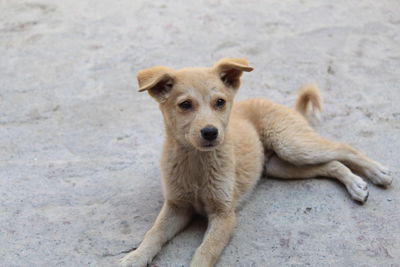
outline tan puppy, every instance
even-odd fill
[[[234,58],[220,60],[210,68],[188,68],[176,70],[161,66],[143,70],[138,73],[139,92],[146,91],[158,102],[163,115],[165,127],[165,139],[161,164],[165,201],[161,211],[154,225],[146,234],[143,241],[136,250],[126,255],[121,261],[121,266],[146,266],[160,250],[163,245],[186,226],[194,212],[206,215],[209,221],[207,230],[202,243],[193,256],[191,266],[213,266],[229,240],[235,225],[235,209],[238,203],[255,185],[262,174],[267,154],[272,150],[274,154],[267,159],[266,175],[283,178],[309,178],[323,176],[336,178],[345,185],[352,198],[360,202],[366,202],[368,195],[367,184],[358,176],[353,171],[369,179],[375,184],[387,186],[392,180],[387,169],[347,144],[328,141],[314,132],[304,117],[308,117],[310,106],[314,111],[321,109],[321,101],[318,90],[314,87],[306,87],[301,90],[294,110],[265,99],[251,99],[236,103],[232,102],[239,87],[241,73],[253,70],[244,59]]]

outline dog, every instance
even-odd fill
[[[137,249],[127,254],[120,262],[120,266],[147,266],[165,243],[172,238],[187,225],[195,212],[208,217],[208,226],[203,240],[193,256],[190,266],[214,266],[231,236],[235,226],[235,209],[242,199],[250,193],[264,172],[269,176],[286,179],[299,178],[332,177],[343,183],[352,198],[364,204],[368,197],[367,183],[358,175],[365,177],[375,184],[383,186],[391,185],[392,179],[388,169],[347,144],[329,141],[316,133],[309,124],[309,120],[321,110],[322,102],[319,91],[316,86],[307,86],[301,89],[296,101],[295,110],[265,99],[254,98],[234,103],[234,97],[239,88],[241,73],[253,71],[245,58],[224,58],[207,68],[187,68],[176,70],[163,66],[159,66],[139,71],[137,77],[140,92],[147,91],[158,103],[163,116],[165,128],[165,137],[161,162],[162,182],[165,202],[152,228],[146,233],[143,241]]]

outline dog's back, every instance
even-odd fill
[[[284,142],[285,136],[282,136],[282,133],[290,134],[303,134],[314,133],[308,122],[318,118],[322,107],[322,99],[319,91],[317,87],[313,85],[303,86],[299,92],[294,109],[285,106],[264,98],[253,98],[235,103],[232,113],[232,120],[245,120],[251,123],[252,127],[257,131],[259,138],[262,142],[265,150],[273,150],[274,143],[279,143]]]

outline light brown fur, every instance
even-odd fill
[[[311,128],[306,119],[316,111],[321,110],[321,99],[318,89],[314,86],[308,86],[302,89],[296,102],[296,110],[286,107],[265,99],[249,99],[234,104],[234,96],[239,87],[242,72],[252,70],[245,59],[221,59],[210,68],[188,68],[177,71],[166,67],[155,67],[138,72],[139,91],[147,91],[158,103],[163,115],[165,127],[165,137],[161,165],[165,203],[154,225],[146,234],[140,246],[121,260],[121,266],[146,266],[160,250],[163,244],[169,240],[186,226],[194,212],[206,215],[209,221],[208,228],[202,243],[193,256],[191,266],[213,266],[229,240],[235,225],[235,209],[238,203],[255,186],[265,167],[267,175],[283,178],[308,178],[324,176],[338,179],[345,185],[352,198],[360,202],[365,202],[368,196],[367,184],[355,172],[369,179],[374,183],[380,185],[389,185],[392,180],[387,169],[347,144],[328,141],[319,135]],[[219,131],[216,140],[207,141],[200,131],[211,126]],[[220,99],[225,101],[224,106],[218,106]],[[184,102],[191,102],[188,110]]]

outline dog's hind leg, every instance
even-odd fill
[[[315,87],[306,88],[300,92],[296,106],[297,111],[264,99],[256,99],[244,101],[237,105],[237,109],[247,116],[257,130],[264,145],[265,150],[272,150],[277,154],[279,158],[298,166],[306,165],[327,163],[331,161],[339,161],[347,166],[355,172],[369,179],[376,184],[385,186],[390,184],[392,180],[388,169],[383,166],[352,147],[344,143],[332,142],[322,137],[313,130],[305,118],[307,118],[306,113],[309,101],[318,111],[321,106],[319,93]]]
[[[368,188],[366,183],[358,176],[354,174],[343,164],[337,161],[332,161],[325,163],[315,165],[297,166],[282,160],[275,155],[268,160],[266,167],[266,174],[273,177],[286,179],[295,178],[304,179],[308,178],[327,177],[335,178],[345,185],[347,190],[353,199],[362,203],[366,201],[368,197]]]
[[[336,142],[332,142],[323,138],[311,130],[301,131],[292,130],[286,133],[282,132],[278,140],[272,140],[272,146],[275,153],[284,160],[296,165],[307,165],[327,163],[331,161],[339,161],[348,166],[349,168],[371,180],[375,184],[385,186],[391,184],[392,178],[387,168],[373,160],[354,148],[344,143]]]

